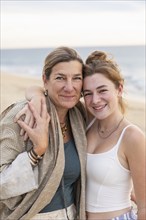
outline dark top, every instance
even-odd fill
[[[80,176],[80,164],[78,155],[75,144],[73,140],[70,140],[70,141],[64,144],[65,152],[65,167],[64,172],[63,179],[60,184],[60,185],[57,190],[56,193],[50,203],[39,212],[42,213],[49,212],[57,210],[62,209],[69,206],[73,203],[74,203],[75,197],[75,191],[74,193],[75,188],[75,184],[78,179]],[[62,186],[63,184],[63,188]],[[63,189],[64,187],[64,191]]]

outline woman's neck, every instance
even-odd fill
[[[59,122],[60,120],[60,125],[62,133],[64,143],[69,142],[67,141],[71,140],[72,136],[71,127],[69,121],[68,114],[68,110],[64,111],[60,111],[58,112]]]
[[[66,123],[68,112],[68,110],[64,110],[60,111],[62,110],[57,110],[58,115],[60,123],[61,124],[62,124]]]

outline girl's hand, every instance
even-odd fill
[[[47,111],[46,103],[44,99],[42,99],[41,102],[41,116],[40,113],[34,107],[32,103],[28,103],[29,107],[30,110],[32,114],[34,119],[35,119],[35,126],[31,128],[30,126],[25,123],[25,121],[19,120],[17,122],[20,126],[27,134],[32,142],[34,146],[34,151],[35,149],[36,154],[40,155],[44,154],[48,146],[48,129],[50,120],[50,116]]]
[[[136,197],[134,191],[132,191],[131,196],[131,201],[132,201],[136,204],[137,204],[136,199]]]

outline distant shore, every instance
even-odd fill
[[[7,73],[2,72],[4,73],[1,73],[1,103],[0,112],[1,112],[7,107],[11,104],[22,99],[24,99],[25,93],[25,89],[33,85],[38,85],[43,86],[42,80],[41,78],[24,76],[20,75],[21,76]],[[145,132],[145,104],[143,100],[139,99],[133,100],[135,99],[129,99],[127,100],[128,106],[126,116],[131,122],[137,125]]]

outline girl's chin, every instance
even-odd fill
[[[101,113],[97,113],[96,111],[96,113],[92,111],[92,113],[90,110],[90,112],[93,116],[99,120],[103,120],[103,119],[107,118],[107,115]]]

